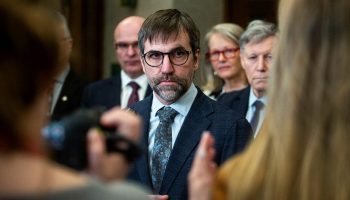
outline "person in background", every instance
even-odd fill
[[[138,39],[143,69],[153,90],[153,94],[129,107],[142,117],[144,124],[143,136],[140,143],[147,150],[141,158],[137,160],[129,175],[129,178],[147,186],[153,190],[155,198],[166,199],[188,199],[187,184],[187,175],[191,166],[195,151],[203,131],[208,130],[216,139],[215,147],[217,152],[216,162],[219,166],[228,158],[242,150],[250,137],[250,126],[244,117],[233,111],[221,106],[201,92],[193,83],[194,73],[199,68],[200,38],[198,29],[189,15],[176,9],[169,9],[156,11],[146,19],[140,30]]]
[[[211,79],[204,88],[204,92],[214,99],[218,99],[219,96],[224,93],[243,89],[247,87],[248,83],[247,79],[241,64],[240,57],[239,39],[244,30],[238,25],[231,23],[223,23],[215,25],[206,35],[205,38],[206,45],[208,50],[206,54],[206,59],[209,64],[210,62],[210,70],[212,73]]]
[[[0,77],[2,81],[0,85],[1,102],[0,111],[0,199],[81,199],[148,199],[144,191],[133,185],[123,183],[104,185],[98,181],[53,163],[47,159],[41,135],[42,126],[48,121],[47,114],[49,106],[47,101],[53,79],[63,70],[64,66],[58,65],[59,55],[58,31],[54,20],[47,10],[37,5],[30,4],[23,1],[14,0],[10,1],[0,1]],[[90,162],[89,173],[102,180],[111,181],[125,173],[129,165],[122,154],[106,154],[103,136],[94,128],[88,135],[88,153]],[[117,108],[103,115],[101,123],[107,126],[118,126],[119,133],[137,142],[140,132],[141,119],[132,113]]]
[[[240,56],[242,65],[249,82],[250,86],[242,90],[223,94],[218,101],[243,115],[250,123],[253,130],[254,136],[255,138],[264,120],[265,112],[265,106],[267,102],[266,96],[266,92],[270,70],[269,70],[273,56],[273,48],[276,44],[278,31],[276,26],[272,23],[260,20],[255,20],[250,22],[245,32],[241,35],[240,42]]]
[[[88,108],[98,106],[108,109],[115,106],[120,106],[123,108],[127,107],[149,95],[152,91],[147,82],[147,79],[143,72],[140,60],[137,35],[144,20],[144,17],[135,16],[131,16],[122,20],[116,27],[114,33],[114,44],[117,61],[121,67],[121,71],[112,77],[107,79],[95,82],[88,85],[84,92],[81,104],[84,107]]]
[[[281,199],[290,200],[306,200],[310,199],[327,200],[335,199],[340,200],[350,199],[350,156],[349,136],[350,125],[349,121],[350,111],[349,101],[350,95],[350,58],[347,54],[350,50],[350,1],[346,0],[324,1],[300,0],[281,0],[279,7],[279,15],[280,33],[278,45],[272,69],[269,86],[269,103],[267,107],[267,114],[265,122],[259,135],[242,154],[228,161],[221,167],[214,184],[214,194],[213,199],[228,199],[245,200],[250,199],[277,200]],[[195,195],[207,189],[210,177],[203,178],[204,175],[210,176],[211,164],[209,151],[213,148],[208,138],[203,138],[202,144],[199,155],[208,152],[208,159],[194,158],[198,165],[193,167],[191,181],[193,181],[193,200],[202,198]]]
[[[70,31],[68,27],[66,19],[61,13],[57,12],[53,12],[54,18],[56,19],[58,28],[59,52],[59,59],[58,64],[64,68],[63,72],[62,72],[55,78],[54,83],[52,96],[49,97],[51,105],[50,106],[50,119],[53,121],[57,121],[61,120],[65,116],[69,115],[79,108],[83,91],[86,85],[87,85],[87,81],[78,76],[71,66],[70,67],[69,61],[72,50],[73,41],[71,37]]]

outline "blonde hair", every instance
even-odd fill
[[[210,37],[214,34],[219,34],[225,38],[229,39],[231,41],[238,46],[239,46],[239,40],[244,30],[242,27],[236,24],[232,23],[221,23],[214,26],[206,33],[205,37],[205,41],[206,51],[209,51],[209,41]],[[208,77],[209,80],[205,86],[204,84],[203,89],[211,91],[215,93],[220,92],[224,84],[224,80],[217,76],[214,76],[214,71],[210,63],[208,61],[206,67],[205,71],[211,75],[212,76]]]
[[[327,199],[345,200],[350,198],[350,147],[349,143],[350,139],[350,102],[350,58],[348,54],[350,50],[350,0],[336,0],[332,1],[324,0],[319,1],[311,0],[282,0],[280,4],[280,38],[269,86],[269,101],[266,119],[265,123],[258,137],[249,147],[246,152],[224,166],[222,173],[230,174],[227,183],[227,195],[229,199],[286,199],[296,199],[303,200],[316,199],[320,200]],[[297,15],[302,20],[294,20]]]

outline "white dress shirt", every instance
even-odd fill
[[[254,93],[252,88],[250,88],[249,100],[248,109],[248,110],[246,114],[246,118],[248,122],[251,122],[251,120],[254,114],[255,110],[255,106],[253,106],[253,105],[256,100],[260,100],[265,106],[261,109],[260,114],[260,116],[258,124],[256,131],[256,133],[254,133],[254,138],[255,138],[257,134],[256,134],[260,129],[263,121],[265,117],[265,111],[266,103],[267,101],[266,96],[260,97],[262,98],[257,98]]]
[[[168,106],[176,110],[179,114],[175,117],[174,122],[172,125],[172,148],[174,145],[177,137],[184,121],[193,103],[198,92],[194,84],[192,84],[186,93],[178,100],[174,103]],[[153,93],[153,98],[151,110],[150,121],[150,127],[148,139],[149,141],[148,151],[149,151],[150,158],[152,157],[153,148],[155,137],[156,129],[159,123],[159,119],[156,115],[157,111],[163,107],[165,106],[160,102],[154,94]],[[152,165],[152,159],[150,159],[150,165],[151,167]]]
[[[132,87],[129,85],[128,84],[132,81],[136,82],[140,87],[138,91],[139,99],[140,100],[144,99],[145,95],[148,85],[147,78],[144,74],[140,76],[135,79],[131,79],[122,69],[121,74],[121,81],[122,85],[121,96],[121,107],[123,108],[127,107],[127,104],[130,96],[132,92]]]

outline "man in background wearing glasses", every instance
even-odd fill
[[[249,82],[250,86],[242,90],[221,95],[218,101],[245,116],[252,126],[254,137],[256,137],[264,119],[265,115],[266,95],[269,73],[269,68],[273,57],[272,52],[277,36],[277,27],[272,23],[260,20],[253,20],[248,26],[245,32],[241,36],[240,40],[241,62]]]
[[[140,30],[138,37],[142,66],[154,94],[131,106],[134,111],[141,115],[144,121],[143,137],[141,143],[145,148],[145,153],[135,164],[128,177],[151,188],[155,199],[187,199],[187,176],[191,167],[192,161],[203,131],[209,131],[215,139],[216,157],[215,161],[219,165],[230,157],[243,149],[250,136],[250,126],[244,117],[233,111],[219,105],[201,92],[193,83],[194,74],[199,67],[199,33],[198,29],[189,15],[175,9],[156,11],[146,19]],[[202,155],[204,159],[207,155]]]
[[[144,75],[140,61],[139,51],[137,43],[137,34],[144,20],[144,18],[137,16],[131,16],[122,20],[116,27],[114,33],[114,43],[116,59],[121,68],[121,71],[109,79],[98,81],[89,85],[85,90],[82,100],[82,107],[88,107],[101,106],[107,109],[116,106],[127,107],[140,100],[151,93],[151,89],[148,85],[146,76]]]

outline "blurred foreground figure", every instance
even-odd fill
[[[45,158],[45,151],[42,143],[41,130],[47,119],[48,101],[47,101],[51,83],[54,77],[63,70],[58,64],[58,50],[57,31],[53,24],[52,16],[42,8],[30,6],[20,1],[14,0],[10,1],[0,1],[0,92],[1,96],[0,113],[0,199],[124,199],[146,199],[141,190],[123,183],[116,185],[109,185],[113,188],[107,187],[98,182],[52,163]],[[120,173],[127,171],[128,164],[123,156],[118,154],[104,154],[104,138],[95,130],[91,130],[88,139],[90,167],[88,172],[97,178],[110,181]],[[133,140],[137,140],[140,130],[140,119],[133,114],[119,109],[115,109],[102,115],[101,124],[118,126],[118,131]],[[109,166],[122,166],[113,168]]]
[[[225,199],[248,200],[252,199],[275,200],[281,199],[288,200],[308,200],[312,199],[325,200],[350,200],[350,144],[349,124],[350,110],[349,102],[350,94],[350,59],[348,55],[350,51],[350,1],[346,0],[325,1],[301,0],[281,0],[279,13],[280,35],[276,59],[273,63],[271,78],[269,85],[269,102],[267,108],[266,120],[260,133],[244,153],[229,161],[220,169],[214,188],[214,199]],[[210,166],[210,161],[201,159],[198,155],[193,162],[202,161],[193,167],[191,181],[193,198],[194,200],[197,192],[208,188],[202,187],[198,191],[199,180],[205,178],[196,175],[209,174],[202,171]],[[208,146],[203,145],[200,151],[210,149],[210,142]],[[202,182],[209,186],[208,182]]]

